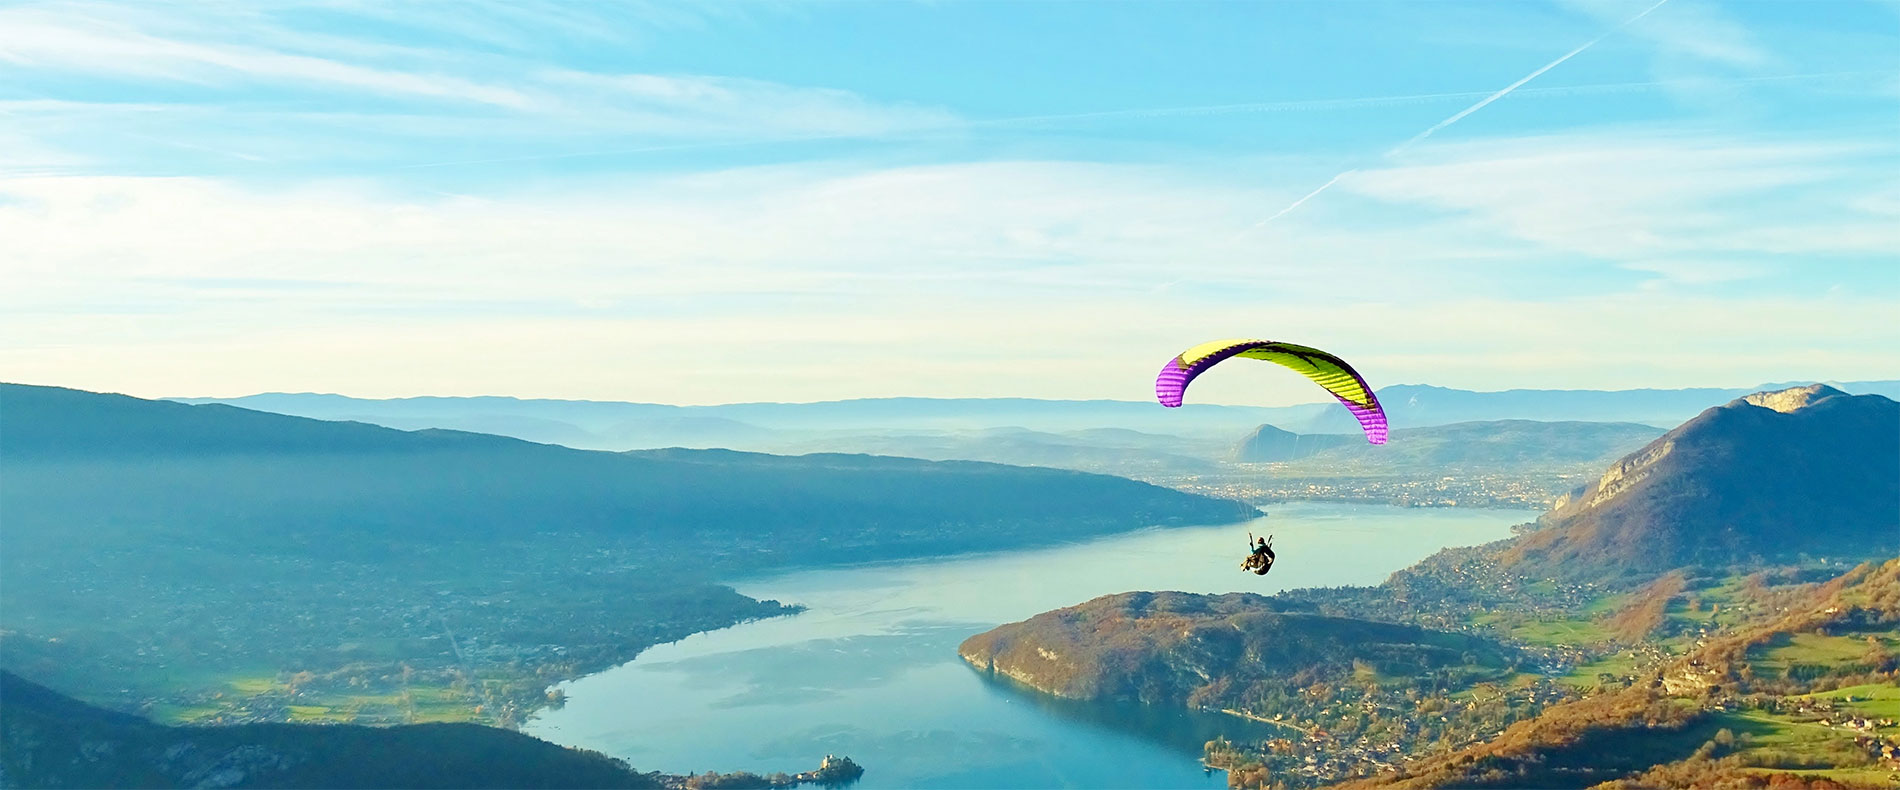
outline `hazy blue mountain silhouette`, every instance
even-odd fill
[[[1181,409],[1165,409],[1149,401],[994,399],[877,398],[807,403],[752,403],[681,407],[659,404],[490,397],[423,397],[377,400],[308,393],[272,393],[227,399],[178,399],[190,403],[218,402],[286,414],[332,420],[355,420],[404,429],[444,428],[485,432],[593,449],[629,449],[674,446],[780,450],[810,442],[816,433],[958,431],[1010,428],[1065,434],[1099,428],[1122,428],[1163,435],[1237,436],[1264,423],[1301,434],[1351,433],[1358,429],[1351,416],[1330,401],[1283,407],[1227,406],[1191,403]],[[1689,418],[1708,405],[1764,388],[1472,391],[1406,383],[1378,390],[1395,429],[1495,420],[1634,422],[1668,427]],[[1838,383],[1843,391],[1900,397],[1900,380]]]
[[[1581,463],[1613,459],[1659,436],[1663,430],[1639,423],[1574,422],[1547,422],[1527,420],[1496,420],[1394,430],[1388,445],[1371,446],[1357,430],[1349,434],[1296,434],[1264,425],[1235,447],[1234,460],[1256,462],[1307,461],[1418,469],[1467,465],[1501,466],[1534,463]]]
[[[914,530],[983,525],[1004,533],[1025,529],[1101,529],[1103,525],[1226,520],[1250,513],[1252,508],[1108,476],[972,462],[934,462],[871,456],[821,455],[790,457],[711,451],[616,453],[586,451],[480,434],[437,430],[407,432],[359,423],[318,421],[218,405],[190,405],[48,387],[0,384],[0,453],[9,538],[40,529],[77,529],[90,522],[164,523],[199,533],[239,533],[262,539],[313,540],[332,533],[372,533],[383,539],[470,539],[551,529],[660,535],[740,528],[789,540],[868,530]]]

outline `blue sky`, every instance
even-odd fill
[[[1159,362],[1188,345],[1226,335],[1288,339],[1339,351],[1377,383],[1422,382],[1477,389],[1738,386],[1778,380],[1900,378],[1900,7],[1889,0],[1588,0],[1456,2],[889,2],[12,3],[0,11],[0,378],[156,395],[231,395],[276,389],[366,395],[497,394],[699,403],[900,395],[1145,398]],[[1221,402],[1306,402],[1312,393],[1261,370],[1209,377],[1196,395]]]

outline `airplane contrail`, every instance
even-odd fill
[[[1393,149],[1393,152],[1402,151],[1494,102],[1536,78],[1587,50],[1627,26],[1645,17],[1670,0],[1659,0],[1646,9],[1606,32],[1572,50],[1513,83],[1418,134]]]
[[[1385,152],[1386,157],[1403,151],[1504,97],[1533,80],[1585,51],[1626,27],[1642,19],[1668,2],[1668,0],[1659,1],[1619,24],[1546,64],[1507,86],[1488,95],[1479,101],[1432,126]],[[1253,228],[1261,227],[1285,215],[1324,192],[1342,179],[1359,169],[1351,168],[1333,177],[1325,183],[1269,217],[1255,224]]]
[[[1274,214],[1256,223],[1253,227],[1257,228],[1273,221],[1289,213],[1326,190],[1347,176],[1357,172],[1357,168],[1341,172],[1323,184]]]

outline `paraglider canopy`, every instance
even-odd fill
[[[1176,407],[1182,406],[1186,388],[1197,376],[1219,363],[1235,356],[1272,362],[1296,371],[1323,387],[1346,407],[1358,421],[1371,444],[1385,444],[1388,432],[1385,415],[1370,385],[1341,358],[1318,349],[1285,342],[1247,339],[1231,339],[1205,343],[1191,348],[1169,361],[1162,369],[1155,383],[1157,397],[1163,406]]]

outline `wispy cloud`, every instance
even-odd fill
[[[1204,336],[1270,333],[1338,348],[1377,367],[1383,378],[1473,386],[1630,386],[1871,375],[1900,368],[1891,321],[1900,200],[1881,176],[1900,163],[1885,102],[1859,89],[1892,58],[1863,43],[1851,58],[1778,58],[1789,39],[1728,20],[1697,40],[1681,24],[1723,9],[1674,0],[1629,30],[1670,22],[1673,33],[1595,47],[1565,63],[1524,45],[1579,24],[1574,10],[1485,6],[1443,23],[1465,31],[1455,45],[1417,41],[1409,24],[1439,7],[1341,24],[1357,47],[1301,46],[1300,33],[1177,59],[1167,14],[1143,3],[1049,13],[1132,14],[1129,30],[1158,53],[1151,84],[1081,62],[1108,44],[1033,39],[1048,71],[1025,71],[910,31],[922,20],[979,31],[1015,8],[827,5],[326,1],[315,4],[34,3],[0,7],[0,118],[0,366],[9,377],[158,394],[305,389],[397,394],[478,392],[697,401],[918,394],[1144,397],[1155,361]],[[1782,104],[1759,116],[1678,100],[1715,84]],[[1209,381],[1209,397],[1254,401],[1279,395],[1272,380]],[[1424,141],[1332,178],[1352,150],[1381,151],[1425,128]],[[1590,5],[1602,21],[1560,50],[1654,5]],[[1234,236],[1275,206],[1300,207],[1301,221]],[[1430,133],[1468,119],[1488,121],[1480,143]],[[1228,73],[1288,74],[1279,44],[1308,69],[1296,84]],[[842,28],[891,46],[841,53]],[[705,358],[706,343],[748,348],[746,357]],[[628,377],[629,368],[681,371],[681,376]],[[1213,8],[1249,20],[1254,3]],[[1474,33],[1468,19],[1504,22]],[[1835,117],[1799,114],[1827,103]]]
[[[449,76],[374,68],[326,58],[228,44],[195,42],[149,34],[113,20],[79,17],[27,7],[0,9],[0,60],[19,68],[88,73],[147,81],[158,79],[196,83],[285,81],[369,91],[380,94],[466,101],[524,110],[533,104],[527,95],[512,89]]]
[[[1738,21],[1708,0],[1673,0],[1667,12],[1659,14],[1640,27],[1632,28],[1631,35],[1653,43],[1662,57],[1692,60],[1737,69],[1749,70],[1773,65],[1777,59]],[[1612,22],[1647,4],[1650,0],[1561,0],[1565,5],[1606,22]]]
[[[42,137],[77,147],[112,130],[57,125],[61,116],[122,114],[214,115],[243,122],[249,138],[287,139],[324,148],[328,127],[347,124],[366,149],[410,133],[468,141],[471,126],[481,128],[480,145],[542,142],[541,152],[508,151],[501,159],[539,155],[548,143],[585,148],[592,141],[614,139],[620,147],[778,138],[875,135],[901,129],[944,126],[955,119],[940,109],[905,103],[881,103],[844,90],[717,75],[599,72],[550,67],[524,53],[474,53],[342,38],[287,27],[265,14],[233,8],[232,19],[186,13],[166,14],[135,5],[53,3],[0,9],[0,64],[41,78],[78,74],[142,87],[174,84],[190,90],[165,101],[83,102],[32,93],[21,84],[7,104],[9,112],[46,128]],[[470,38],[508,37],[508,28],[497,24],[522,12],[503,3],[453,8],[455,34]],[[383,22],[418,24],[435,16],[403,7],[342,5],[326,9]],[[587,22],[555,4],[533,26],[587,29]],[[662,17],[681,13],[676,7],[629,5],[596,12],[636,9]],[[214,150],[216,146],[173,138],[158,142]],[[314,120],[323,131],[313,134],[305,123]]]
[[[1814,322],[1762,340],[1793,355],[1859,336],[1900,285],[1863,282],[1850,298],[1783,293],[1793,274],[1748,244],[1747,226],[1776,227],[1773,214],[1726,215],[1726,201],[1752,202],[1761,189],[1821,184],[1878,209],[1879,184],[1831,179],[1867,148],[1661,139],[1623,145],[1615,139],[1548,138],[1431,150],[1432,160],[1362,173],[1347,190],[1364,204],[1350,223],[1306,222],[1235,245],[1212,243],[1267,194],[1222,173],[1144,166],[1017,162],[894,168],[780,167],[625,180],[574,190],[419,200],[356,182],[261,190],[206,179],[46,178],[0,180],[0,234],[9,240],[0,313],[0,367],[40,380],[168,393],[297,388],[388,394],[498,392],[699,402],[905,393],[1137,397],[1152,357],[1200,336],[1274,330],[1369,353],[1388,378],[1484,386],[1569,386],[1578,367],[1603,371],[1591,386],[1689,383],[1667,360],[1691,351],[1717,374],[1769,378],[1780,363],[1744,358],[1722,345],[1630,355],[1643,338],[1736,320],[1754,310]],[[1795,238],[1857,238],[1855,249],[1815,252],[1807,264],[1892,249],[1892,234],[1854,236],[1880,218],[1844,212],[1821,224],[1807,217]],[[1774,292],[1740,300],[1695,294],[1753,268]],[[1845,364],[1892,365],[1892,354],[1860,342],[1832,368],[1806,356],[1814,375],[1838,375]],[[659,383],[598,372],[630,360],[694,371]],[[752,348],[748,359],[718,365],[686,354],[711,342]],[[1259,380],[1210,387],[1215,398],[1260,399]],[[1581,333],[1616,351],[1575,351]],[[1680,288],[1652,294],[1643,283],[1660,278]],[[531,376],[533,392],[497,376]],[[1580,281],[1548,269],[1561,260]],[[1740,265],[1709,266],[1711,253]]]
[[[1735,253],[1835,253],[1872,255],[1900,247],[1900,229],[1855,205],[1883,187],[1871,163],[1900,163],[1900,148],[1888,143],[1767,142],[1625,131],[1622,135],[1568,135],[1443,147],[1404,165],[1360,172],[1348,186],[1366,196],[1466,214],[1509,234],[1554,249],[1625,262],[1651,256],[1711,256]]]

